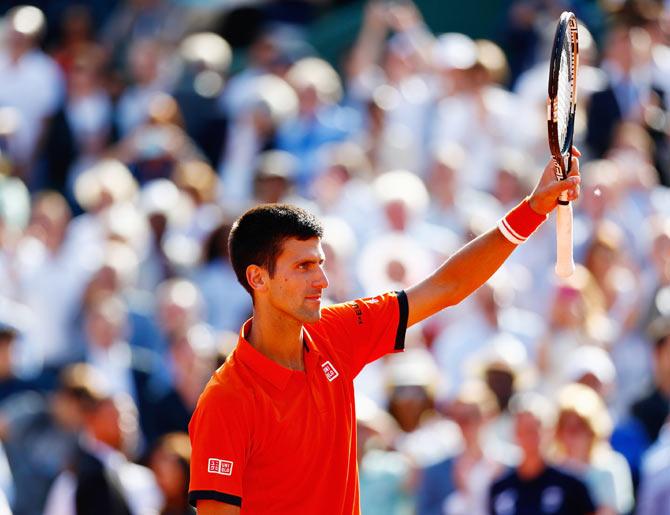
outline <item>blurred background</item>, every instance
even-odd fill
[[[235,346],[240,325],[250,314],[251,304],[229,265],[226,244],[232,221],[248,207],[265,202],[292,202],[313,211],[324,221],[328,303],[411,286],[467,241],[485,231],[530,192],[549,155],[546,132],[548,55],[560,11],[573,10],[581,21],[579,95],[575,141],[582,151],[582,195],[575,207],[576,274],[562,283],[555,278],[554,220],[546,222],[473,297],[409,330],[406,352],[371,363],[356,380],[361,501],[363,514],[485,514],[491,482],[530,452],[509,402],[519,393],[543,395],[541,447],[548,462],[570,469],[584,481],[600,514],[670,514],[670,174],[670,4],[661,0],[481,0],[474,2],[409,1],[47,0],[28,5],[5,0],[0,12],[0,513],[41,514],[97,513],[102,498],[113,513],[192,514],[186,500],[190,447],[186,426],[204,384]]]

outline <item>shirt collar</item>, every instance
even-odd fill
[[[251,345],[245,337],[249,332],[253,318],[245,322],[241,328],[235,353],[237,358],[243,363],[251,368],[255,373],[271,382],[277,389],[284,390],[293,374],[304,374],[304,372],[289,369],[277,363],[271,359],[265,356]],[[313,340],[304,327],[303,330],[303,339],[304,359],[306,370],[308,367],[308,362],[315,358],[318,353],[318,349]]]

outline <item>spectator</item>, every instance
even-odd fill
[[[176,432],[164,435],[156,444],[149,458],[149,465],[155,476],[156,481],[162,492],[164,500],[160,515],[191,515],[195,512],[188,502],[186,493],[188,488],[190,473],[190,459],[191,449],[188,434]]]
[[[16,108],[19,119],[19,125],[9,144],[9,153],[15,165],[15,174],[22,177],[32,191],[43,186],[43,179],[36,170],[38,146],[49,119],[57,110],[62,100],[64,89],[63,77],[56,63],[39,49],[39,42],[46,29],[46,20],[44,14],[37,7],[24,5],[13,8],[6,15],[6,30],[3,36],[6,44],[0,49],[0,73],[13,79],[3,81],[0,85],[0,105]]]
[[[670,511],[670,422],[666,422],[657,441],[645,455],[642,466],[642,473],[637,513],[641,515],[668,515]]]
[[[79,174],[100,159],[115,135],[112,100],[103,85],[103,57],[98,49],[86,47],[72,58],[67,79],[67,95],[62,107],[55,113],[46,135],[45,154],[48,164],[48,186],[66,192],[69,200],[74,206],[74,184]]]
[[[407,456],[393,448],[392,442],[399,428],[392,417],[372,400],[362,395],[356,395],[356,424],[361,495],[361,512],[372,515],[385,515],[391,513],[399,515],[412,513],[413,507],[412,493],[414,474],[412,463]]]
[[[501,305],[504,286],[490,281],[474,294],[474,303],[460,307],[460,316],[448,322],[446,328],[438,334],[433,346],[433,352],[442,372],[449,378],[452,393],[457,392],[468,373],[467,365],[482,357],[486,363],[484,368],[489,365],[489,357],[494,362],[502,362],[512,376],[528,358],[528,352],[524,343],[538,329],[533,327],[534,317],[521,309],[513,316],[504,316],[508,310]],[[511,353],[496,348],[496,341],[505,347],[513,349]],[[500,404],[500,409],[505,410],[509,397]]]
[[[26,392],[5,400],[0,408],[4,428],[2,436],[14,479],[15,493],[12,509],[16,515],[35,515],[42,514],[49,489],[55,478],[67,465],[84,424],[84,412],[87,405],[100,394],[101,379],[94,369],[82,364],[77,364],[66,368],[61,372],[56,390],[46,397],[34,392]]]
[[[12,395],[28,390],[35,389],[37,385],[32,381],[24,379],[17,374],[16,365],[16,341],[19,334],[17,328],[0,318],[0,403]]]
[[[447,456],[453,454],[459,442],[459,436],[457,428],[453,422],[444,418],[436,409],[435,401],[440,382],[436,365],[429,352],[424,348],[408,348],[404,354],[389,356],[387,366],[389,398],[388,403],[388,411],[396,421],[400,430],[394,443],[395,448],[410,458],[415,467],[424,467],[443,459]],[[430,446],[426,446],[427,441],[431,442]]]
[[[666,316],[660,316],[653,321],[649,328],[648,333],[654,347],[653,353],[654,359],[654,373],[653,382],[649,386],[647,393],[633,403],[628,417],[619,422],[612,436],[612,446],[624,455],[628,461],[636,484],[639,479],[639,474],[642,455],[658,437],[662,427],[670,411],[670,319]]]
[[[299,191],[307,191],[316,174],[318,152],[324,144],[344,140],[355,133],[360,124],[356,111],[337,105],[342,96],[342,86],[340,78],[335,71],[327,62],[317,58],[305,58],[294,63],[285,76],[297,93],[299,102],[297,117],[286,120],[279,128],[277,136],[277,147],[297,156],[299,166],[296,177]]]
[[[16,252],[17,285],[19,290],[18,297],[32,312],[35,322],[27,329],[22,341],[26,358],[33,373],[38,373],[43,366],[58,367],[75,358],[78,351],[72,344],[72,330],[77,310],[77,303],[81,297],[86,283],[93,271],[83,248],[70,247],[70,222],[72,215],[64,197],[57,192],[46,191],[34,197],[30,222]]]
[[[311,195],[320,210],[324,215],[336,217],[342,219],[354,230],[356,241],[362,244],[378,231],[380,213],[370,182],[373,176],[372,164],[360,144],[352,141],[341,143],[336,143],[325,148],[322,156],[323,160],[322,167],[312,185]]]
[[[641,27],[633,27],[620,24],[609,31],[605,55],[601,66],[608,75],[609,83],[605,89],[592,95],[588,115],[588,126],[587,141],[596,156],[602,157],[610,148],[617,125],[622,121],[629,120],[639,122],[645,122],[645,110],[649,104],[662,111],[666,108],[663,100],[664,92],[654,83],[650,65],[651,57],[651,39],[647,31]]]
[[[188,424],[200,394],[215,367],[214,362],[216,348],[213,334],[209,333],[206,328],[194,326],[184,333],[180,332],[170,336],[169,346],[165,358],[169,375],[169,385],[162,386],[155,383],[149,385],[151,396],[149,400],[150,406],[143,406],[147,412],[143,428],[149,446],[153,445],[159,436],[176,431],[187,432]]]
[[[599,515],[625,515],[633,509],[633,492],[630,471],[623,456],[613,451],[609,445],[608,440],[612,430],[612,422],[604,403],[596,392],[583,385],[571,384],[564,387],[558,394],[559,411],[556,429],[556,439],[559,463],[580,477],[586,483]]]
[[[616,370],[613,362],[607,350],[602,348],[590,345],[585,345],[577,348],[566,357],[565,378],[565,383],[577,383],[582,384],[594,390],[604,401],[608,401],[612,397],[615,392],[616,378]]]
[[[386,5],[369,1],[358,39],[349,57],[346,68],[350,98],[356,104],[364,103],[368,110],[369,134],[366,138],[366,147],[371,161],[378,172],[384,172],[399,168],[407,169],[424,177],[426,164],[425,158],[433,97],[430,78],[427,73],[429,69],[428,56],[434,37],[426,28],[419,10],[412,1],[400,4]]]
[[[97,513],[113,515],[135,514],[140,515],[156,513],[163,503],[162,495],[151,470],[132,462],[123,454],[133,437],[133,432],[137,430],[137,412],[131,398],[121,395],[111,396],[103,394],[85,403],[84,432],[73,455],[71,467],[58,476],[49,493],[44,514],[49,515],[64,513]]]
[[[522,459],[518,466],[506,473],[491,486],[489,498],[489,511],[495,515],[503,514],[518,515],[525,513],[542,514],[586,515],[595,513],[595,507],[585,485],[579,479],[548,464],[544,451],[553,422],[550,404],[545,398],[533,393],[524,393],[514,398],[511,404],[511,409],[515,419],[515,433],[518,444],[522,451]]]
[[[284,80],[273,75],[261,75],[250,80],[249,89],[245,94],[245,103],[240,107],[238,115],[229,125],[218,164],[223,186],[222,200],[236,210],[241,210],[250,203],[253,193],[253,169],[257,164],[257,155],[262,152],[278,149],[278,133],[279,127],[295,117],[298,109],[298,98],[294,89]]]
[[[231,227],[230,222],[224,222],[213,230],[204,245],[203,262],[194,272],[193,280],[202,293],[207,309],[207,322],[216,330],[236,331],[239,326],[251,314],[251,306],[247,295],[237,280],[228,258],[228,238]]]
[[[52,51],[53,58],[59,65],[68,80],[77,60],[83,55],[89,55],[94,54],[100,57],[104,52],[103,48],[96,40],[92,8],[84,4],[70,4],[65,9],[62,15],[59,30],[58,39]]]
[[[497,410],[496,400],[486,385],[475,381],[464,384],[449,408],[450,417],[458,424],[465,448],[456,455],[424,468],[421,472],[417,490],[417,515],[443,514],[452,515],[483,515],[487,513],[488,489],[493,478],[500,472],[498,464],[488,455],[484,445],[482,431],[483,426],[494,417]]]
[[[165,58],[165,50],[158,40],[149,39],[132,40],[132,45],[129,51],[129,66],[132,85],[125,89],[119,101],[117,108],[117,123],[123,137],[131,134],[134,129],[146,122],[149,117],[149,110],[151,99],[158,93],[162,92],[166,89],[161,76],[163,62]]]
[[[253,186],[255,203],[300,203],[303,198],[297,197],[292,195],[295,179],[295,171],[297,163],[294,157],[289,153],[275,150],[263,152],[258,157]]]
[[[219,108],[224,116],[230,120],[237,120],[254,100],[256,80],[263,76],[272,76],[283,77],[293,61],[300,57],[302,52],[301,47],[305,46],[296,35],[294,31],[287,27],[279,25],[261,28],[249,47],[246,66],[230,79],[219,99]],[[298,50],[297,54],[294,50]]]
[[[152,39],[166,41],[172,41],[184,35],[184,16],[176,6],[155,0],[127,0],[118,3],[107,19],[99,35],[100,39],[113,57],[113,63],[118,66],[126,56],[127,50],[134,42]]]
[[[584,267],[578,266],[573,275],[564,283],[557,285],[550,309],[547,331],[540,341],[538,351],[538,363],[545,389],[550,393],[560,385],[564,374],[563,369],[565,365],[564,357],[570,352],[582,345],[590,344],[603,346],[610,343],[613,336],[609,320],[606,316],[604,297],[593,277]]]
[[[182,41],[179,47],[179,53],[183,66],[173,93],[184,116],[184,129],[202,150],[210,164],[218,163],[229,119],[221,113],[217,105],[217,99],[224,87],[226,76],[232,57],[232,51],[228,43],[218,35],[210,32],[203,32],[190,35]]]
[[[140,185],[156,179],[170,177],[179,163],[183,161],[202,160],[201,152],[184,130],[181,113],[178,104],[172,96],[157,92],[146,92],[146,99],[142,100],[142,109],[136,106],[131,109],[134,114],[141,109],[144,117],[127,130],[123,138],[116,146],[109,149],[109,156],[117,159],[126,164],[133,173]],[[120,105],[123,106],[123,98]]]
[[[150,403],[153,391],[159,388],[163,372],[159,366],[160,360],[152,351],[145,348],[131,347],[125,338],[127,330],[127,311],[122,299],[108,295],[97,299],[90,304],[84,314],[84,335],[86,347],[84,357],[85,361],[96,368],[105,381],[109,392],[128,395],[138,407],[142,431],[149,432],[153,421],[150,410]]]

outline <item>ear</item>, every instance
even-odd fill
[[[246,273],[246,279],[248,283],[253,290],[259,292],[267,290],[267,282],[268,276],[267,271],[263,268],[257,265],[252,265],[247,266]]]

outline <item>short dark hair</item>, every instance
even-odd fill
[[[253,291],[246,279],[246,270],[248,266],[253,264],[267,269],[271,277],[274,276],[276,261],[283,248],[284,241],[290,238],[295,238],[302,241],[323,236],[323,229],[321,224],[314,215],[299,207],[286,204],[263,204],[247,211],[235,221],[231,230],[228,242],[229,256],[238,280],[247,291],[253,296]]]

